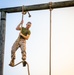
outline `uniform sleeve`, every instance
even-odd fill
[[[30,29],[27,34],[29,34],[30,36],[31,32]]]

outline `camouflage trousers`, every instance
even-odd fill
[[[26,40],[24,39],[20,39],[18,38],[14,43],[12,47],[11,54],[11,58],[14,59],[15,59],[15,53],[19,47],[20,49],[21,47],[22,59],[22,60],[26,60]]]

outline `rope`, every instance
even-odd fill
[[[27,12],[24,12],[24,4],[22,7],[22,22],[24,17],[24,16]],[[29,64],[25,61],[27,65],[28,75],[30,75]],[[20,65],[18,64],[23,63],[23,61],[20,62],[15,65],[15,66]],[[23,23],[21,25],[21,30],[22,32]],[[30,13],[28,11],[29,18],[30,17],[31,17]]]
[[[22,7],[22,21],[23,21],[24,16],[27,12],[29,16],[30,19],[31,16],[29,12],[29,11],[24,12],[24,4]],[[21,27],[24,27],[23,26],[23,22],[21,25]],[[22,28],[21,28],[21,29],[22,32]]]
[[[49,74],[51,75],[51,33],[52,29],[51,31],[52,27],[52,23],[51,25],[52,20],[51,16],[52,18],[51,14],[52,16],[52,7],[51,9],[52,5],[52,2],[49,3],[50,13],[50,41],[49,39],[50,43],[50,73]]]
[[[26,61],[27,65],[28,75],[30,75],[29,65]]]
[[[20,21],[23,21],[24,15],[25,14],[27,13],[24,13],[24,4],[22,7],[22,20]],[[20,25],[21,27],[20,33],[22,31],[23,23]],[[20,41],[20,34],[18,38],[19,40],[17,41]]]
[[[23,21],[24,15],[25,14],[26,14],[24,11],[24,4],[22,7],[22,21]],[[24,27],[23,26],[23,23],[22,22],[21,26],[22,27]],[[21,28],[21,30],[22,32],[22,29],[23,28]]]
[[[28,75],[30,75],[29,65],[27,61],[25,61],[27,65],[27,67]],[[20,64],[21,63],[25,62],[23,61],[21,61],[18,63],[11,67],[14,67]]]
[[[22,20],[23,22],[24,15],[27,13],[25,12],[24,11],[24,4],[22,7]],[[28,75],[30,75],[29,66],[30,65],[26,62],[27,65]],[[29,17],[31,17],[30,13],[28,11]],[[23,23],[22,22],[21,26],[22,27],[23,27]],[[21,29],[22,32],[22,28],[21,28]]]

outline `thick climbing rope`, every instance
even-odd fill
[[[22,7],[22,20],[23,22],[24,16],[27,12],[29,16],[30,19],[31,16],[29,12],[30,11],[26,11],[25,13],[24,8],[24,4]],[[21,27],[23,27],[23,23],[21,25]]]
[[[28,75],[30,75],[29,65],[27,61],[25,61],[27,65],[27,67]],[[14,67],[20,64],[21,63],[25,62],[23,61],[21,61],[18,63],[11,67]]]
[[[27,13],[25,12],[24,11],[24,4],[22,7],[22,20],[23,22],[24,15]],[[29,65],[28,62],[25,61],[27,65],[27,67],[28,75],[30,75]],[[29,17],[31,17],[30,13],[28,11]],[[22,27],[23,27],[23,23],[22,22],[21,26]],[[22,62],[18,63],[17,65],[21,63]],[[21,28],[21,29],[22,32],[22,28]],[[22,63],[24,62],[23,60]]]
[[[24,16],[26,13],[25,11],[24,13],[24,4],[22,7],[22,20],[23,22]],[[22,27],[23,27],[23,23],[22,22],[21,26]],[[21,29],[22,32],[22,28],[21,28]]]
[[[24,4],[22,7],[22,18],[21,22],[22,22],[24,18],[24,14],[25,16],[26,12],[24,12]],[[20,33],[22,31],[23,23],[20,25],[21,27]],[[20,41],[20,36],[19,34],[18,41]]]
[[[52,20],[52,2],[49,3],[50,15],[50,38],[49,43],[50,41],[50,71],[49,75],[51,75],[51,38],[52,34],[51,36],[52,28],[52,22],[51,24]]]
[[[27,65],[28,75],[30,75],[29,65],[26,61]]]

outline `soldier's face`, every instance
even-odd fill
[[[28,22],[26,25],[27,28],[30,28],[31,26],[30,22],[29,24]]]

